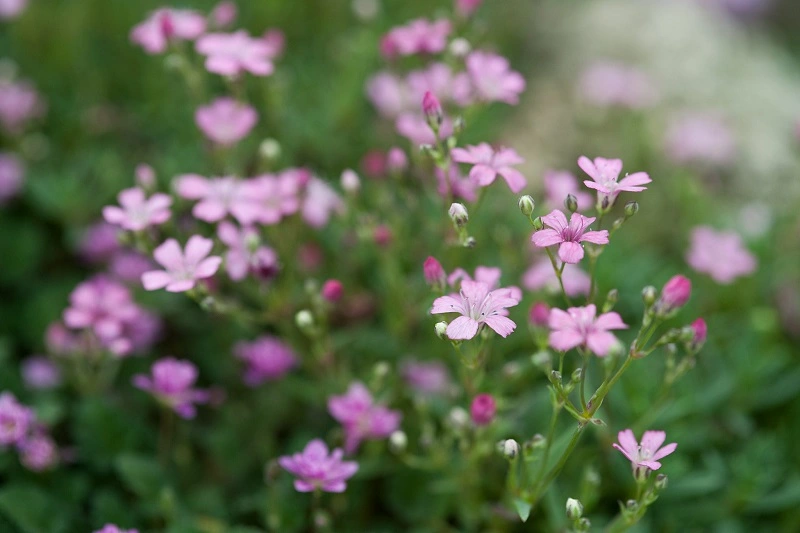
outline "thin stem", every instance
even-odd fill
[[[563,282],[562,275],[564,265],[563,263],[560,269],[557,264],[554,256],[552,252],[548,246],[545,250],[550,260],[559,284],[561,291],[563,297],[568,307],[572,306],[571,302],[565,290]]]
[[[550,424],[546,438],[545,448],[541,460],[540,466],[535,479],[535,485],[538,486],[545,472],[555,433],[555,429],[557,424],[557,419],[560,413],[560,408],[558,405],[554,405]]]
[[[580,386],[580,397],[581,405],[583,409],[584,413],[587,412],[587,405],[585,399],[585,385],[587,369],[589,360],[588,355],[581,350],[583,361],[581,373]]]

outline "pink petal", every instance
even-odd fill
[[[121,225],[127,220],[127,216],[125,212],[120,208],[116,206],[105,206],[102,211],[103,216],[106,221],[111,224]]]
[[[573,242],[563,242],[559,248],[558,254],[560,259],[565,263],[576,264],[584,257],[584,250],[580,244]]]
[[[584,233],[580,238],[580,242],[590,242],[596,244],[607,244],[609,241],[608,234],[608,230],[601,230],[599,231],[589,231]]]
[[[478,331],[479,323],[470,317],[464,316],[460,316],[449,324],[446,330],[446,333],[449,338],[453,340],[465,340],[473,338]]]
[[[635,460],[627,450],[621,447],[616,443],[612,443],[612,447],[620,451],[629,461],[634,462]]]
[[[606,355],[611,348],[618,342],[617,338],[612,334],[604,331],[599,332],[594,332],[587,335],[586,343],[588,348],[598,356],[602,357]]]
[[[321,487],[323,491],[334,493],[340,493],[344,492],[346,488],[346,482],[339,480],[338,481],[328,482],[323,483]]]
[[[433,307],[430,314],[435,314],[455,312],[462,314],[467,313],[462,300],[449,295],[448,295],[437,298],[433,303]]]
[[[677,447],[677,443],[671,443],[661,448],[656,452],[652,458],[653,460],[657,460],[667,456],[674,452]]]
[[[544,224],[551,227],[557,231],[560,231],[568,227],[568,222],[566,217],[562,211],[558,210],[554,210],[547,215],[541,217]]]
[[[211,252],[213,245],[213,241],[198,235],[192,235],[189,239],[185,247],[185,260],[188,265],[196,265]]]
[[[194,174],[189,174],[176,177],[176,182],[175,186],[178,193],[181,197],[189,199],[197,199],[202,198],[208,195],[210,191],[210,185],[207,179],[201,176]]]
[[[183,269],[183,253],[179,244],[175,239],[168,239],[154,250],[153,254],[156,261],[165,268],[170,271],[179,271]]]
[[[489,186],[496,178],[497,172],[492,168],[482,164],[478,164],[473,167],[469,173],[469,177],[481,186]]]
[[[549,327],[554,330],[561,330],[573,328],[575,325],[575,321],[569,313],[557,308],[551,308],[548,320]]]
[[[627,176],[622,179],[618,182],[619,186],[627,187],[638,186],[644,185],[652,182],[652,181],[648,174],[644,172],[637,172]]]
[[[527,181],[521,172],[510,167],[504,167],[499,169],[500,175],[504,178],[512,192],[517,193],[524,189],[527,184]]]
[[[168,284],[165,288],[166,291],[171,292],[183,292],[187,291],[191,289],[195,286],[195,281],[191,279],[187,280],[182,280],[174,281]]]
[[[577,332],[570,329],[564,329],[566,330],[552,331],[549,336],[549,342],[550,346],[559,351],[567,351],[583,343],[583,337]]]
[[[638,449],[638,443],[632,430],[629,429],[618,432],[618,442],[622,447],[621,451],[631,460],[633,461],[633,456],[637,455]]]
[[[227,212],[226,206],[221,202],[217,200],[210,200],[203,200],[194,206],[192,213],[197,219],[207,222],[216,222],[224,218]]]
[[[663,431],[651,431],[653,430],[644,432],[641,441],[641,446],[643,450],[647,450],[652,454],[656,452],[661,446],[665,440],[667,434]]]
[[[171,282],[172,282],[172,276],[165,271],[161,270],[159,271],[151,271],[143,273],[141,278],[144,288],[149,291],[156,290],[163,288]]]
[[[622,320],[619,314],[615,312],[601,314],[595,321],[595,326],[599,329],[609,330],[610,329],[627,329],[628,327]]]
[[[517,325],[511,320],[503,316],[496,315],[494,316],[490,316],[484,319],[483,322],[502,337],[506,337],[514,331]]]
[[[195,270],[194,275],[196,279],[204,279],[213,276],[217,271],[222,261],[222,258],[217,256],[211,256],[201,261]]]
[[[594,164],[590,159],[585,156],[580,156],[577,163],[580,168],[588,175],[594,180],[597,181],[599,174]]]
[[[660,469],[661,465],[661,463],[657,461],[651,460],[646,460],[644,461],[640,461],[636,464],[652,469],[650,470],[656,470]]]
[[[538,247],[546,247],[563,242],[563,238],[559,232],[553,229],[543,229],[534,233],[532,237],[532,242]]]
[[[589,188],[596,190],[604,194],[609,194],[612,192],[605,186],[600,184],[593,181],[584,180],[584,185]]]
[[[294,485],[295,489],[299,492],[312,492],[316,489],[314,485],[302,480],[298,479],[294,481]]]

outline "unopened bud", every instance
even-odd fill
[[[392,452],[398,454],[405,452],[408,443],[408,439],[406,433],[400,430],[397,430],[392,433],[389,438],[389,447]]]
[[[566,502],[566,514],[568,519],[574,521],[579,519],[582,517],[584,509],[582,504],[579,500],[572,498],[568,498]]]
[[[295,318],[295,322],[298,327],[302,330],[306,330],[314,326],[314,321],[313,314],[308,310],[301,310],[296,313]]]
[[[342,283],[338,280],[334,279],[328,279],[323,285],[321,292],[322,297],[327,301],[331,303],[338,301],[342,297],[343,293],[343,287]]]
[[[505,457],[510,460],[514,459],[518,456],[519,452],[519,445],[517,441],[513,439],[506,439],[503,443],[502,452]]]
[[[639,210],[639,206],[638,202],[634,201],[630,201],[625,204],[624,209],[625,218],[629,218],[635,215]]]
[[[449,48],[450,53],[457,58],[461,58],[466,56],[471,50],[471,45],[466,39],[462,38],[456,38],[450,43]]]
[[[552,365],[551,356],[549,352],[545,350],[534,353],[531,357],[531,361],[536,367],[541,369],[547,372],[550,372]]]
[[[466,125],[463,116],[458,116],[453,122],[453,132],[455,136],[460,135],[463,131]]]
[[[281,146],[279,142],[275,139],[271,138],[267,138],[262,141],[259,146],[259,153],[261,157],[268,161],[277,159],[281,153]]]
[[[612,224],[612,231],[616,231],[620,229],[624,223],[626,219],[624,218],[617,218]]]
[[[142,188],[147,191],[151,191],[155,188],[156,182],[156,177],[154,169],[150,165],[142,163],[142,164],[137,165],[135,172],[136,183]]]
[[[578,521],[576,525],[576,530],[582,533],[582,532],[586,532],[590,531],[591,523],[589,519],[585,517],[581,517]]]
[[[547,444],[547,440],[543,435],[536,433],[530,440],[526,442],[526,446],[528,446],[532,449],[538,449],[543,447]]]
[[[561,383],[562,379],[562,377],[561,373],[555,370],[553,370],[550,375],[550,378],[551,382],[556,383]]]
[[[705,321],[703,318],[699,318],[690,325],[693,331],[693,337],[688,346],[691,352],[695,353],[700,350],[706,341],[707,335],[707,326]]]
[[[637,501],[633,499],[631,499],[626,501],[626,505],[625,506],[628,511],[632,512],[636,512],[638,509],[639,505]]]
[[[342,174],[340,180],[341,186],[344,191],[352,194],[358,192],[360,185],[360,179],[357,173],[351,169],[346,169]]]
[[[573,194],[568,194],[565,200],[564,204],[567,210],[573,213],[577,211],[578,207],[577,203],[577,199]]]
[[[452,203],[449,209],[448,213],[451,219],[455,225],[459,228],[465,226],[469,219],[468,214],[466,207],[460,203]]]
[[[577,383],[581,381],[582,375],[582,368],[576,368],[571,375],[571,381]]]
[[[602,312],[604,313],[608,312],[613,309],[616,304],[618,300],[619,293],[616,288],[610,290],[607,294],[605,302],[603,306]]]
[[[655,303],[657,295],[657,289],[652,286],[646,286],[642,291],[642,297],[643,301],[648,308],[652,306]]]
[[[668,485],[668,477],[664,474],[658,474],[655,479],[654,485],[656,489],[660,491],[665,489]]]
[[[475,247],[477,243],[476,239],[472,236],[468,236],[464,241],[464,247],[469,248],[473,248]]]
[[[664,286],[661,292],[661,296],[656,304],[656,311],[658,315],[665,316],[669,315],[686,304],[691,295],[691,281],[683,275],[675,275]]]
[[[435,324],[435,330],[436,334],[439,338],[443,339],[447,338],[446,335],[447,326],[448,326],[447,322],[442,321]]]
[[[533,219],[532,223],[533,227],[536,231],[541,230],[544,226],[544,224],[541,218],[542,217],[537,217]]]
[[[523,215],[528,216],[534,211],[535,207],[535,203],[533,199],[530,195],[523,195],[519,200],[518,204],[519,208]]]
[[[443,112],[441,104],[435,95],[431,91],[426,91],[422,101],[422,108],[428,122],[432,129],[437,130],[443,121]]]
[[[391,366],[387,362],[383,361],[376,364],[373,368],[373,374],[376,378],[381,379],[385,378],[391,371]]]
[[[529,312],[529,322],[534,326],[542,328],[547,327],[549,322],[550,308],[548,304],[540,301],[533,304]]]
[[[447,419],[448,422],[453,428],[460,429],[465,427],[469,421],[469,415],[466,410],[460,407],[454,407],[449,413]]]
[[[386,162],[388,170],[393,173],[399,173],[405,170],[408,165],[408,159],[404,151],[397,147],[392,147],[388,152]]]
[[[423,265],[423,271],[426,282],[431,286],[436,287],[443,287],[446,281],[446,274],[440,262],[436,258],[429,256],[425,261]]]

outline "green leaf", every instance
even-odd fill
[[[126,487],[139,496],[153,500],[157,499],[160,496],[162,488],[166,487],[166,480],[159,464],[152,458],[131,454],[118,457],[115,463],[116,468]]]
[[[37,533],[45,531],[56,533],[67,529],[70,521],[68,509],[50,496],[47,492],[34,486],[24,485],[15,485],[0,491],[0,510],[7,515],[9,519],[15,523],[19,529],[26,533]]]
[[[514,500],[514,504],[517,512],[520,518],[525,523],[529,517],[532,508],[531,504],[524,500],[518,498]]]

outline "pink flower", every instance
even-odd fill
[[[500,280],[502,273],[500,268],[495,267],[477,266],[472,277],[464,270],[460,268],[455,269],[447,278],[447,283],[452,287],[459,287],[464,280],[481,282],[486,284],[491,291],[497,289],[505,292],[505,295],[520,302],[522,298],[522,292],[518,287],[512,286],[504,289],[500,289]]]
[[[0,0],[0,19],[4,19],[9,20],[19,16],[26,7],[29,0]]]
[[[120,244],[118,240],[119,229],[114,226],[105,222],[99,222],[87,228],[84,232],[79,245],[79,252],[83,260],[92,263],[103,263],[112,257],[116,252],[120,250]]]
[[[35,420],[35,416],[33,410],[19,403],[14,395],[9,392],[3,392],[0,396],[0,446],[16,445],[22,443]]]
[[[655,305],[657,312],[665,315],[684,306],[689,300],[691,293],[691,281],[683,275],[675,275],[664,286],[661,292],[661,296]]]
[[[647,189],[643,185],[652,181],[646,172],[638,172],[628,175],[618,182],[618,178],[622,168],[622,159],[607,159],[598,157],[592,160],[582,155],[578,160],[579,167],[594,180],[585,180],[584,184],[588,187],[598,191],[598,200],[602,205],[607,199],[609,207],[613,203],[619,193],[624,191],[635,192],[640,192]]]
[[[340,280],[332,279],[328,279],[323,285],[321,292],[323,299],[330,303],[340,300],[343,294],[343,286]]]
[[[501,336],[506,337],[514,331],[517,325],[503,314],[507,313],[506,308],[515,306],[520,302],[509,295],[509,289],[498,289],[490,292],[490,286],[485,283],[478,281],[462,280],[460,293],[439,297],[433,303],[431,314],[456,313],[462,315],[453,320],[446,329],[447,336],[453,340],[464,340],[473,338],[478,332],[481,325],[485,324]]]
[[[312,178],[308,183],[306,187],[306,196],[301,209],[302,216],[306,223],[315,228],[320,228],[325,226],[333,214],[341,214],[344,210],[344,204],[340,196],[326,183],[318,178]]]
[[[549,214],[541,217],[543,222],[549,228],[536,231],[532,237],[532,242],[538,247],[543,248],[560,243],[558,254],[560,259],[565,263],[576,264],[584,257],[584,251],[581,242],[590,242],[596,244],[605,244],[609,243],[607,230],[595,231],[587,231],[588,227],[596,219],[592,217],[586,217],[578,213],[573,213],[568,223],[565,214],[558,210],[554,210]]]
[[[267,56],[271,59],[275,59],[281,56],[285,48],[285,35],[282,30],[275,28],[271,28],[264,33],[261,39],[263,43],[267,45]]]
[[[549,325],[550,306],[546,303],[541,301],[533,304],[529,312],[529,322],[534,326],[542,328]]]
[[[445,283],[446,274],[440,262],[436,258],[429,256],[425,261],[423,265],[423,270],[425,279],[428,285],[435,287],[443,287]]]
[[[483,0],[455,0],[455,8],[459,14],[465,17],[469,16],[482,4]]]
[[[207,138],[216,143],[225,146],[233,145],[248,135],[258,120],[258,116],[254,108],[230,98],[218,98],[209,105],[198,108],[195,114],[195,122]]]
[[[49,358],[42,356],[31,356],[22,361],[21,367],[21,371],[24,383],[29,388],[37,390],[44,390],[51,389],[58,386],[61,382],[61,373],[58,366],[52,362]]]
[[[503,102],[508,104],[515,105],[519,102],[519,95],[524,91],[526,83],[521,74],[510,69],[508,59],[493,53],[478,50],[469,54],[466,59],[466,67],[473,89],[480,100],[491,102]]]
[[[417,392],[426,395],[444,394],[450,386],[450,377],[446,366],[439,362],[406,361],[402,366],[401,373],[407,384]]]
[[[213,246],[213,241],[197,235],[193,235],[189,239],[183,251],[176,239],[169,239],[154,250],[154,259],[166,269],[146,272],[142,276],[142,282],[145,289],[149,291],[165,288],[168,292],[184,292],[193,288],[198,280],[208,278],[214,275],[223,260],[217,256],[208,256]]]
[[[666,437],[665,431],[648,431],[644,432],[640,445],[636,440],[634,433],[631,429],[627,429],[618,433],[618,438],[619,444],[615,443],[612,446],[621,452],[624,456],[630,460],[634,471],[638,467],[643,467],[652,470],[660,470],[661,464],[658,460],[669,455],[674,452],[677,447],[677,443],[671,443],[662,447]]]
[[[543,258],[534,263],[525,273],[523,277],[522,283],[525,288],[531,291],[546,290],[551,293],[558,293],[561,289],[551,263],[549,259]],[[562,273],[562,280],[566,294],[571,297],[589,293],[591,281],[589,276],[577,266],[566,265]],[[560,268],[560,264],[556,265]]]
[[[565,311],[555,308],[551,309],[549,319],[549,325],[552,330],[549,337],[549,342],[552,347],[561,351],[566,351],[579,346],[584,346],[600,357],[605,356],[618,341],[608,330],[621,329],[628,329],[627,325],[623,323],[620,316],[615,312],[606,313],[596,317],[596,308],[593,303],[585,307],[572,307]]]
[[[445,103],[451,102],[462,106],[470,103],[472,88],[468,76],[463,74],[454,75],[450,66],[440,62],[434,62],[425,69],[412,71],[406,77],[404,89],[408,105],[406,110],[412,110],[411,106],[419,104],[426,92],[430,92],[438,97]]]
[[[300,207],[300,191],[302,183],[298,176],[298,172],[289,170],[277,175],[267,174],[249,180],[244,187],[248,198],[255,203],[258,209],[254,217],[254,221],[266,225],[273,225],[279,223],[281,219],[297,212]]]
[[[119,193],[118,200],[121,207],[113,206],[107,206],[103,208],[103,216],[108,223],[117,225],[126,230],[135,231],[140,231],[152,226],[163,224],[171,217],[170,207],[172,203],[172,198],[166,194],[160,193],[153,194],[150,198],[146,198],[144,190],[137,188],[128,188]]]
[[[739,235],[731,231],[717,231],[710,227],[702,226],[693,229],[691,233],[691,245],[686,257],[687,263],[696,271],[710,275],[717,283],[728,284],[732,282],[738,277],[750,274],[756,270],[757,264],[755,257],[745,248]]]
[[[193,363],[176,359],[172,357],[166,357],[159,360],[154,363],[151,369],[152,376],[141,374],[134,375],[132,381],[135,387],[150,393],[160,402],[174,411],[183,418],[189,419],[194,418],[196,411],[195,404],[209,403],[212,394],[207,390],[193,388],[198,376],[198,369]]]
[[[736,156],[737,150],[736,142],[730,128],[722,118],[712,113],[687,113],[673,118],[667,128],[665,139],[665,147],[667,155],[674,161],[678,163],[703,163],[720,166],[724,166],[733,162]]]
[[[409,99],[408,90],[404,82],[396,75],[392,73],[383,71],[376,74],[368,79],[366,86],[366,93],[369,100],[382,116],[391,118],[397,116],[404,111],[408,111],[409,107],[408,103]]]
[[[427,144],[437,144],[437,137],[430,125],[424,117],[418,113],[403,113],[395,120],[395,126],[398,133],[411,141],[414,145]],[[453,131],[453,123],[449,118],[445,117],[439,128],[438,139],[444,139],[452,135]]]
[[[450,21],[443,19],[433,22],[423,19],[416,19],[404,26],[395,27],[384,36],[381,43],[381,49],[384,56],[391,57],[397,55],[404,56],[416,54],[435,54],[444,50],[447,43],[447,37],[452,29]]]
[[[703,318],[697,318],[690,326],[693,332],[693,337],[689,344],[690,349],[695,352],[699,351],[705,343],[707,338],[707,324]]]
[[[399,173],[404,171],[408,166],[408,159],[404,151],[398,147],[392,147],[387,153],[386,162],[387,170],[392,173]]]
[[[144,21],[133,28],[130,35],[131,41],[140,45],[148,54],[158,54],[166,50],[170,40],[194,40],[206,31],[206,20],[201,14],[193,10],[163,8],[155,11]]]
[[[452,149],[452,160],[459,163],[465,163],[474,165],[470,171],[469,177],[481,186],[488,186],[496,179],[497,173],[501,175],[513,193],[519,193],[527,184],[526,180],[522,174],[511,166],[520,164],[525,161],[511,148],[501,148],[496,151],[486,142],[479,145]]]
[[[342,461],[343,453],[341,449],[337,448],[330,454],[323,440],[315,439],[308,443],[302,453],[297,453],[291,456],[284,456],[277,459],[280,466],[297,477],[293,485],[298,492],[312,492],[318,490],[335,493],[340,493],[346,491],[346,481],[358,471],[358,463],[350,461]]]
[[[176,177],[175,186],[177,192],[182,198],[200,200],[194,207],[192,212],[195,217],[206,222],[218,222],[230,214],[243,224],[250,224],[254,222],[259,212],[258,207],[249,196],[249,192],[242,182],[233,177],[207,178],[194,174],[184,174]]]
[[[391,410],[381,405],[375,404],[369,391],[361,382],[355,382],[350,385],[346,394],[339,396],[332,396],[328,401],[328,410],[333,417],[343,425],[345,433],[345,452],[353,453],[363,439],[382,439],[387,437],[398,428],[401,418],[401,412]]]
[[[134,283],[139,282],[141,275],[145,272],[153,269],[153,263],[149,257],[135,251],[129,250],[121,250],[113,255],[109,263],[108,268],[109,273],[114,277],[122,281]]]
[[[493,397],[489,394],[482,393],[477,395],[473,400],[470,407],[470,411],[471,417],[474,423],[479,426],[485,426],[492,422],[496,413],[496,403]]]
[[[437,179],[437,193],[445,199],[450,195],[455,199],[462,199],[472,202],[477,199],[477,194],[478,184],[471,178],[462,176],[458,164],[451,164],[449,172],[445,173],[440,168],[436,168],[435,172]]]
[[[236,19],[238,11],[236,3],[230,0],[223,0],[216,5],[212,10],[210,14],[210,18],[213,22],[215,28],[219,29],[223,29],[231,25]]]
[[[58,449],[55,443],[51,437],[40,430],[27,438],[19,445],[20,461],[25,468],[34,472],[42,472],[54,466],[58,461]]]
[[[251,228],[238,228],[232,223],[228,221],[222,221],[218,227],[218,236],[223,243],[229,247],[225,257],[225,267],[230,278],[235,281],[243,280],[250,272],[260,279],[269,279],[275,276],[278,270],[278,260],[277,255],[271,248],[261,245],[258,232]]]
[[[599,106],[617,106],[632,109],[640,109],[652,106],[658,99],[658,92],[647,75],[635,67],[611,61],[603,60],[592,63],[582,74],[579,84],[581,95],[590,103]]]
[[[12,81],[5,79],[0,79],[0,124],[9,134],[16,135],[22,133],[25,123],[44,114],[45,105],[37,92],[30,83],[23,81]]]
[[[560,209],[564,207],[564,202],[568,195],[572,194],[576,198],[579,212],[590,208],[592,204],[592,198],[590,194],[579,189],[578,180],[572,173],[565,171],[548,170],[544,174],[544,187],[548,205],[553,209]]]
[[[244,382],[250,386],[255,386],[267,381],[277,380],[283,377],[286,373],[297,365],[298,361],[292,349],[276,337],[268,336],[263,336],[251,342],[238,342],[234,348],[234,354],[248,365],[244,377]]]
[[[147,190],[152,190],[156,185],[156,174],[154,169],[149,164],[141,163],[135,167],[135,176],[136,184],[141,188]]]
[[[22,162],[15,154],[8,152],[0,152],[0,206],[17,194],[22,187],[24,174],[24,168]]]
[[[249,36],[245,30],[240,30],[234,33],[209,33],[197,40],[196,47],[197,52],[207,57],[205,64],[207,71],[225,76],[237,76],[246,71],[257,76],[267,76],[273,73],[274,67],[271,54],[271,47],[261,39],[256,39]]]

